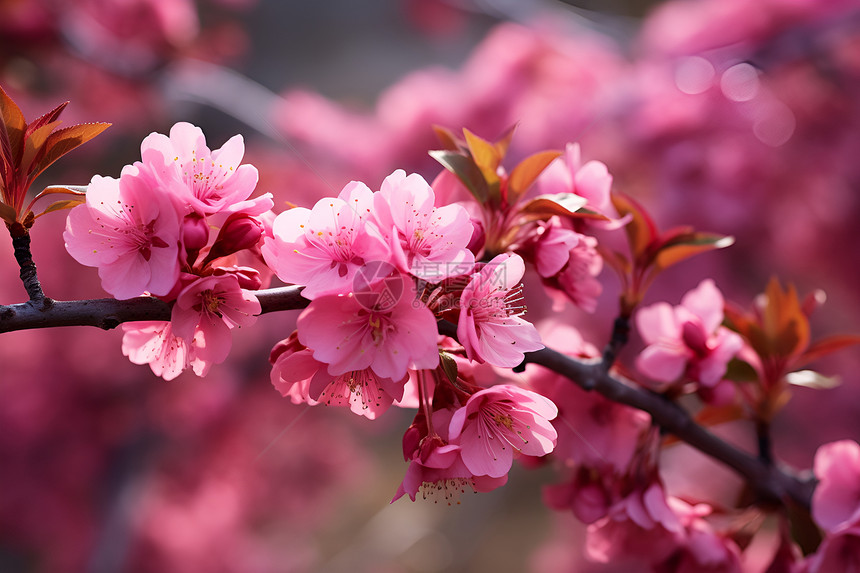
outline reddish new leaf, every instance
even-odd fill
[[[541,195],[525,203],[519,210],[521,214],[529,216],[534,219],[547,219],[552,216],[556,215],[562,217],[590,217],[589,215],[577,212],[588,200],[571,193],[561,193],[551,195]]]
[[[706,405],[695,417],[696,422],[705,427],[710,427],[742,419],[746,416],[744,410],[738,403],[731,403],[723,406],[714,406]]]
[[[543,151],[532,155],[526,158],[517,165],[512,171],[509,177],[508,184],[508,202],[511,204],[516,203],[552,161],[561,155],[561,151]]]
[[[494,177],[498,178],[497,170],[501,161],[501,157],[496,146],[468,130],[464,128],[464,133],[467,145],[473,159],[489,183],[491,181],[490,177]]]
[[[612,191],[611,197],[613,204],[618,212],[620,217],[631,216],[631,220],[625,227],[632,254],[636,260],[643,254],[657,237],[658,233],[656,225],[644,209],[634,200],[629,196]]]
[[[87,186],[69,185],[53,185],[48,187],[47,187],[35,197],[33,201],[35,201],[45,196],[52,194],[62,194],[80,196],[85,196],[87,188]]]
[[[788,357],[802,352],[809,345],[810,335],[809,323],[800,303],[796,290],[793,285],[789,285],[784,291],[776,278],[772,278],[766,289],[766,302],[763,312],[763,333],[767,337],[770,353],[777,356]]]
[[[36,217],[52,212],[72,208],[85,202],[85,199],[81,198],[74,198],[72,199],[62,200],[54,202],[43,210],[40,214],[36,215]]]
[[[0,111],[7,132],[9,144],[9,151],[8,158],[12,163],[16,163],[21,153],[24,134],[27,127],[26,121],[20,109],[4,90],[0,86]]]
[[[860,335],[833,335],[816,341],[808,347],[793,365],[799,367],[812,362],[832,353],[854,345],[860,344]]]
[[[10,206],[0,201],[0,218],[5,222],[10,225],[14,224],[16,220],[16,210]]]
[[[110,123],[87,123],[72,126],[58,130],[50,134],[45,144],[45,153],[39,161],[30,178],[34,178],[62,156],[97,136],[110,126]]]
[[[727,247],[734,243],[734,237],[715,234],[694,232],[663,247],[658,252],[654,260],[654,266],[656,270],[663,270],[679,262],[698,254]]]
[[[472,159],[479,170],[486,184],[489,200],[495,204],[501,203],[501,181],[498,172],[498,168],[501,162],[501,158],[496,147],[491,143],[476,135],[464,128],[463,130]]]
[[[18,169],[20,174],[29,176],[34,165],[43,154],[45,144],[52,131],[55,129],[59,122],[54,122],[48,123],[31,132],[28,126],[28,134],[24,142],[24,151]],[[27,177],[31,180],[35,177]]]
[[[62,103],[50,111],[39,117],[27,125],[25,133],[25,137],[29,137],[35,131],[51,123],[58,121],[60,115],[65,108],[70,103],[67,101]]]
[[[449,151],[455,151],[455,152],[463,150],[460,140],[449,130],[441,126],[435,125],[431,127],[442,145],[443,149]]]
[[[517,125],[514,125],[507,130],[494,144],[494,146],[500,158],[500,161],[505,157],[509,148],[513,136],[516,129]]]
[[[614,250],[602,247],[604,245],[598,245],[598,251],[605,263],[615,270],[616,272],[623,281],[626,281],[632,271],[632,265],[625,255]]]

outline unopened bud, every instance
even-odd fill
[[[259,271],[252,267],[239,267],[219,268],[215,270],[214,275],[217,276],[229,274],[237,278],[240,288],[253,291],[258,290],[262,287],[262,278]]]
[[[217,237],[208,257],[211,260],[232,254],[242,250],[251,248],[257,244],[263,233],[263,225],[257,220],[245,214],[233,214],[226,220]]]
[[[483,224],[479,219],[473,218],[471,220],[473,231],[467,247],[471,252],[477,254],[485,247],[486,236]]]
[[[288,338],[277,343],[273,348],[270,354],[269,360],[270,364],[274,364],[281,355],[288,352],[291,354],[306,349],[298,340],[295,330]]]
[[[186,250],[191,251],[198,251],[206,245],[209,239],[209,227],[205,219],[196,214],[192,213],[184,218],[182,225],[182,242]]]

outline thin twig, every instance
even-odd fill
[[[571,358],[549,348],[527,354],[526,361],[544,366],[568,378],[584,388],[590,388],[613,401],[648,412],[656,424],[695,448],[726,465],[745,478],[763,501],[785,503],[788,499],[809,510],[815,482],[810,479],[801,479],[774,465],[748,453],[726,442],[695,422],[685,409],[660,395],[637,386],[633,382],[606,371],[601,362],[587,363]]]
[[[171,308],[169,304],[154,297],[138,297],[127,300],[118,300],[110,298],[72,301],[56,301],[48,308],[37,308],[28,303],[0,306],[0,333],[38,328],[45,328],[67,326],[92,326],[106,330],[110,330],[125,322],[140,321],[169,321],[171,316]],[[254,292],[260,302],[263,314],[271,312],[304,308],[310,302],[301,296],[300,292],[303,287],[289,286],[285,287],[262,290]]]

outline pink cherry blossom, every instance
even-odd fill
[[[449,430],[451,442],[460,443],[463,462],[473,474],[500,478],[511,469],[514,451],[531,456],[542,456],[552,452],[558,436],[550,421],[556,417],[558,410],[550,400],[534,392],[509,385],[499,385],[478,392],[472,395],[464,406],[456,411],[452,417]]]
[[[312,351],[298,341],[297,332],[295,331],[287,338],[277,343],[271,351],[269,360],[272,365],[270,379],[274,387],[284,397],[290,397],[293,404],[306,403],[310,405],[315,405],[319,402],[309,397],[309,390],[310,380],[320,367],[320,363],[314,359]]]
[[[439,360],[437,346],[437,329],[435,317],[429,309],[415,301],[414,291],[408,290],[393,305],[387,303],[379,309],[364,305],[352,294],[344,296],[329,295],[315,298],[299,317],[297,325],[299,342],[312,349],[314,358],[328,365],[328,372],[334,376],[371,368],[378,377],[400,380],[406,376],[408,368],[424,369],[435,368]]]
[[[346,406],[354,413],[372,420],[384,413],[393,403],[402,399],[407,376],[398,381],[378,376],[371,368],[332,375],[328,373],[324,364],[319,363],[319,369],[310,380],[308,391],[309,396],[318,402],[333,406]]]
[[[607,515],[612,502],[608,484],[604,483],[604,477],[590,468],[583,466],[576,471],[573,479],[563,483],[546,486],[543,492],[543,501],[550,508],[561,511],[570,510],[578,520],[586,524],[591,524]]]
[[[595,311],[597,306],[597,300],[602,291],[602,285],[596,278],[603,269],[603,260],[597,250],[597,241],[594,237],[579,234],[577,244],[569,251],[567,264],[555,278],[555,284],[567,297],[575,305],[585,311],[591,313]]]
[[[403,271],[430,282],[437,282],[448,277],[468,273],[474,265],[474,254],[466,248],[472,236],[472,225],[469,214],[462,206],[454,204],[435,208],[435,192],[420,175],[414,173],[407,176],[404,170],[397,170],[383,180],[380,191],[374,195],[374,217],[379,228],[385,235],[392,234],[389,243],[393,249],[393,255]]]
[[[478,492],[487,492],[502,486],[507,482],[507,474],[497,477],[482,475],[474,475],[465,465],[460,455],[460,446],[449,442],[449,426],[454,411],[441,409],[433,412],[431,417],[435,435],[428,435],[426,419],[423,414],[419,414],[404,436],[403,445],[405,459],[410,462],[403,480],[393,498],[392,503],[404,495],[408,495],[414,502],[418,492],[422,490],[424,499],[433,499],[438,503],[436,496],[441,496],[450,506],[454,502],[459,503],[459,496],[469,489]]]
[[[306,285],[302,295],[309,299],[328,294],[345,294],[351,291],[356,272],[368,262],[389,260],[390,249],[376,228],[369,220],[374,201],[372,192],[361,182],[350,182],[341,192],[338,198],[324,198],[317,202],[311,211],[305,208],[293,208],[278,215],[273,224],[273,237],[265,239],[262,250],[266,262],[286,283]]]
[[[594,392],[586,392],[565,378],[555,375],[531,378],[534,388],[552,400],[559,407],[559,415],[553,423],[558,432],[558,442],[554,455],[565,462],[596,469],[605,474],[623,475],[628,469],[645,431],[650,427],[651,419],[647,413],[612,401]]]
[[[329,374],[325,364],[314,359],[312,351],[301,344],[297,338],[297,334],[293,333],[289,338],[281,342],[273,349],[271,361],[273,365],[271,380],[276,389],[285,397],[289,396],[294,404],[306,402],[311,405],[322,403],[332,406],[346,406],[354,413],[372,420],[384,413],[393,403],[403,398],[407,376],[398,381],[380,377],[368,368],[336,375]]]
[[[853,526],[836,531],[828,532],[815,554],[808,558],[806,573],[857,573],[860,569],[860,524],[855,523]]]
[[[127,166],[119,179],[94,176],[87,190],[86,203],[76,207],[70,212],[63,237],[68,251],[79,263],[98,268],[103,288],[118,299],[128,299],[148,292],[154,295],[166,295],[178,280],[180,267],[178,257],[180,233],[180,218],[171,201],[145,176],[135,167]]]
[[[721,293],[711,279],[706,279],[695,289],[687,293],[682,299],[680,306],[672,307],[663,301],[641,309],[635,318],[638,329],[647,346],[636,359],[636,366],[641,372],[658,381],[670,383],[685,375],[707,387],[713,387],[722,379],[729,361],[741,349],[743,342],[739,335],[722,326],[724,301]]]
[[[592,160],[582,164],[580,144],[576,143],[568,143],[562,156],[554,160],[541,174],[536,183],[538,191],[543,194],[553,194],[572,193],[587,200],[586,207],[610,218],[611,222],[595,223],[596,226],[606,228],[616,228],[624,224],[626,220],[619,220],[617,212],[612,204],[610,194],[613,178],[604,163]]]
[[[464,347],[469,358],[481,362],[487,362],[498,367],[513,367],[522,362],[525,352],[538,350],[544,347],[534,326],[522,318],[526,308],[520,304],[522,289],[521,280],[525,269],[523,260],[519,255],[505,253],[495,257],[478,272],[474,274],[462,293],[460,300],[461,306],[457,332],[459,340]]]
[[[122,325],[123,331],[122,352],[134,364],[148,364],[154,374],[168,380],[174,379],[185,369],[191,365],[192,361],[189,344],[185,340],[174,335],[172,331],[172,326],[170,322],[153,321],[128,323]]]
[[[860,527],[860,445],[852,440],[842,440],[823,445],[817,449],[814,460],[814,473],[819,481],[812,498],[812,516],[819,525],[828,532],[835,532],[848,527]]]
[[[684,528],[680,517],[674,510],[675,505],[672,498],[667,497],[660,482],[652,482],[641,488],[636,489],[612,505],[607,516],[589,525],[586,538],[585,555],[590,560],[603,563],[624,559],[635,559],[640,566],[655,564],[664,560],[679,548],[684,538]]]
[[[548,222],[540,222],[535,230],[537,237],[534,248],[535,253],[534,257],[536,269],[541,277],[552,277],[561,271],[569,262],[571,250],[577,246],[582,235],[572,230],[562,226],[558,217],[552,217]]]
[[[183,288],[177,298],[172,310],[171,319],[174,335],[182,338],[196,347],[196,357],[209,363],[221,363],[227,356],[232,345],[231,328],[253,325],[261,310],[260,304],[253,294],[242,289],[236,275],[230,274],[203,276],[198,278]]]
[[[711,508],[703,503],[693,506],[675,498],[670,498],[671,505],[681,518],[685,528],[683,545],[678,553],[670,558],[666,566],[679,573],[742,573],[740,554],[740,549],[733,540],[716,532],[709,522],[701,517],[711,512]]]
[[[244,152],[244,143],[241,135],[232,136],[219,150],[211,151],[206,144],[205,136],[200,128],[185,122],[178,122],[171,128],[169,137],[158,133],[152,133],[141,143],[141,155],[145,166],[152,171],[175,196],[181,204],[187,204],[194,211],[205,214],[215,213],[247,199],[256,187],[258,176],[257,169],[251,165],[240,165]]]

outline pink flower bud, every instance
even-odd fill
[[[230,274],[236,276],[242,289],[250,290],[254,291],[262,288],[262,278],[259,271],[250,267],[231,267],[227,268],[219,268],[215,270],[214,275],[219,276]]]
[[[182,242],[186,250],[191,251],[198,251],[208,244],[209,236],[209,227],[206,219],[194,213],[184,217],[182,224]]]
[[[486,240],[486,235],[483,223],[479,219],[471,218],[471,222],[473,227],[473,232],[469,242],[466,248],[474,253],[479,253],[484,247]]]
[[[230,216],[225,222],[207,258],[213,260],[242,250],[251,248],[257,244],[263,233],[263,226],[258,220],[241,213],[237,213]]]

